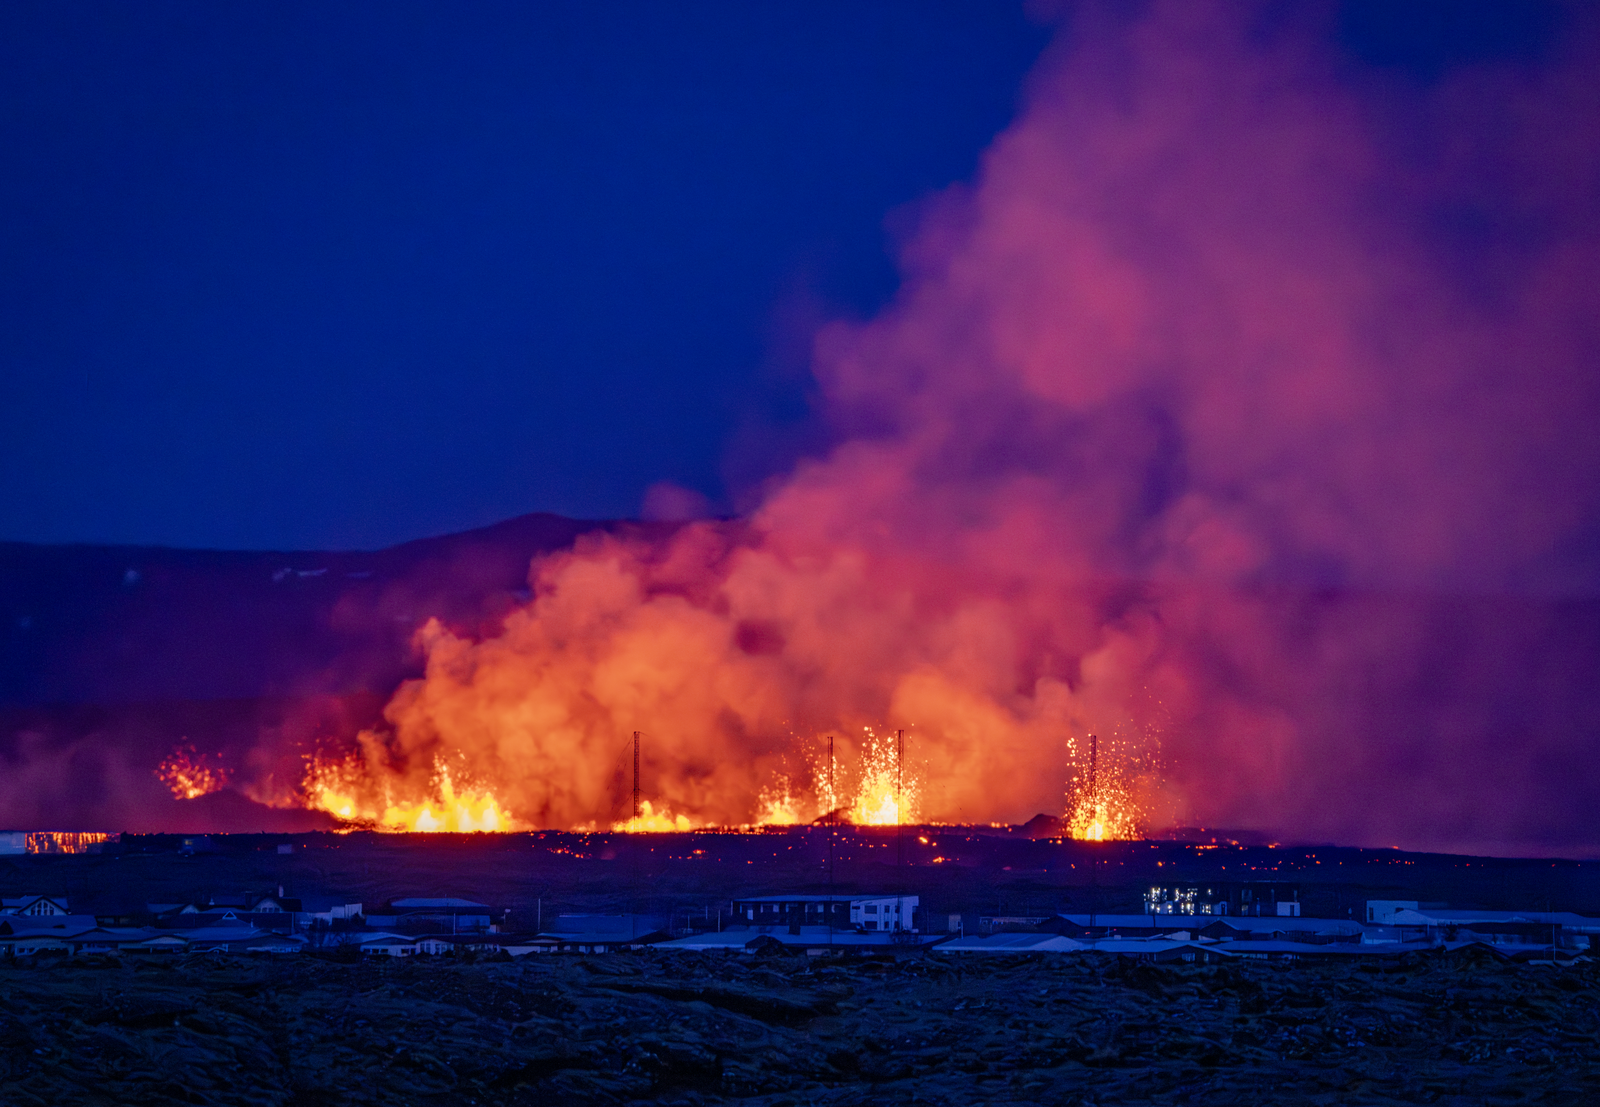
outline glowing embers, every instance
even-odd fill
[[[800,812],[801,800],[793,793],[791,781],[787,775],[779,774],[771,785],[761,789],[758,795],[758,813],[756,821],[757,826],[785,826],[796,825],[803,821]]]
[[[920,790],[918,781],[904,763],[903,733],[879,736],[870,728],[864,728],[865,737],[861,760],[861,775],[857,786],[855,800],[846,814],[848,821],[860,825],[893,825],[915,822]]]
[[[121,835],[116,833],[84,832],[28,832],[26,836],[26,852],[30,854],[76,854],[96,852],[97,848],[109,843],[120,841]]]
[[[1066,830],[1070,838],[1089,841],[1136,840],[1143,837],[1143,814],[1133,795],[1132,782],[1142,763],[1119,739],[1108,740],[1091,733],[1083,742],[1068,738],[1068,753],[1075,767],[1067,794]]]
[[[194,799],[218,791],[226,785],[230,773],[219,764],[210,764],[210,754],[199,753],[190,745],[177,747],[156,769],[156,775],[171,791],[175,798]]]
[[[905,762],[903,732],[879,735],[869,727],[863,727],[864,737],[854,799],[841,813],[844,820],[857,825],[894,825],[917,822],[921,782]]]
[[[358,762],[311,760],[303,784],[308,807],[328,812],[345,821],[391,832],[458,833],[514,831],[524,829],[488,789],[471,786],[458,787],[443,760],[436,760],[428,794],[418,797],[395,797],[387,783],[380,798],[366,795],[367,785]]]
[[[696,828],[689,819],[682,815],[674,815],[664,807],[658,812],[650,800],[641,800],[640,805],[640,812],[638,816],[612,825],[613,832],[638,833],[664,833],[687,832]]]

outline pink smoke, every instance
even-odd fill
[[[1597,791],[1591,755],[1599,702],[1578,659],[1600,657],[1592,618],[1600,512],[1600,241],[1600,93],[1592,19],[1557,63],[1530,70],[1482,67],[1425,89],[1355,71],[1332,55],[1315,25],[1264,30],[1246,6],[1156,2],[1135,18],[1085,8],[1041,62],[1018,120],[988,150],[976,181],[929,200],[903,252],[904,288],[876,319],[821,330],[814,365],[839,446],[796,469],[744,524],[694,523],[666,542],[601,537],[533,567],[534,601],[481,641],[428,630],[429,671],[389,705],[389,729],[363,739],[369,791],[422,790],[440,762],[483,782],[527,825],[609,823],[621,814],[620,743],[645,730],[652,800],[699,822],[748,822],[775,777],[809,789],[807,761],[826,732],[858,744],[863,726],[912,728],[923,818],[1008,822],[1063,807],[1072,739],[1109,734],[1137,764],[1129,780],[1153,822],[1268,828],[1291,838],[1481,850],[1589,849],[1600,840],[1578,823]]]

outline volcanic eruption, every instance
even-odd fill
[[[1568,841],[1595,777],[1584,750],[1595,699],[1577,673],[1547,660],[1592,651],[1582,618],[1548,602],[1591,596],[1597,571],[1600,351],[1600,128],[1591,15],[1570,54],[1537,71],[1485,63],[1415,87],[1348,66],[1315,19],[1265,19],[1266,6],[1167,1],[1128,13],[1112,5],[1078,8],[1034,73],[1018,118],[987,150],[976,178],[925,200],[899,250],[903,287],[875,318],[821,328],[812,362],[832,447],[800,464],[740,520],[688,522],[671,533],[598,532],[530,567],[530,599],[486,633],[429,622],[416,636],[427,670],[395,693],[379,726],[311,761],[298,792],[256,797],[404,829],[664,828],[804,821],[839,811],[855,821],[1014,821],[1058,811],[1079,837],[1123,837],[1173,822],[1265,827],[1354,842],[1471,845]],[[1577,766],[1533,800],[1497,772],[1508,724],[1528,762]],[[627,737],[641,730],[649,812],[630,819]],[[884,736],[904,730],[916,771],[891,782]],[[832,735],[843,780],[823,784],[818,751]]]

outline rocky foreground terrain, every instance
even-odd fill
[[[935,954],[822,963],[801,958],[646,953],[465,963],[449,959],[354,963],[303,957],[272,962],[205,955],[177,961],[41,961],[0,967],[0,1102],[11,1105],[106,1104],[712,1104],[1144,1104],[1586,1103],[1600,1099],[1600,965],[1559,967],[1431,958],[1391,967],[1250,964],[1169,968],[1079,956],[997,958]]]

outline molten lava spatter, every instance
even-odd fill
[[[800,812],[802,800],[793,793],[790,778],[780,774],[772,784],[762,789],[759,794],[759,810],[756,820],[756,826],[785,826],[799,824],[802,820]]]
[[[683,815],[674,815],[663,807],[660,811],[656,810],[650,800],[643,800],[640,804],[640,814],[636,817],[613,824],[612,831],[620,833],[662,833],[685,832],[695,829],[694,824]]]
[[[901,741],[896,737],[887,735],[879,736],[870,728],[864,728],[866,740],[862,755],[861,774],[854,802],[849,808],[846,816],[850,822],[860,825],[896,825],[915,821],[916,800],[919,792],[917,780],[902,763],[903,751]]]
[[[1085,841],[1136,840],[1143,838],[1143,814],[1132,793],[1132,775],[1138,767],[1123,743],[1090,735],[1082,744],[1069,739],[1069,752],[1079,767],[1072,778],[1065,821],[1068,837]]]
[[[309,765],[303,786],[309,807],[327,812],[346,821],[394,832],[445,832],[460,833],[514,831],[525,829],[487,788],[456,786],[446,765],[436,762],[431,795],[397,799],[386,788],[379,803],[364,798],[363,779],[355,763],[314,760]]]
[[[178,799],[195,799],[219,790],[226,785],[229,774],[222,766],[209,764],[209,755],[197,752],[192,744],[176,748],[157,768],[156,774]]]

